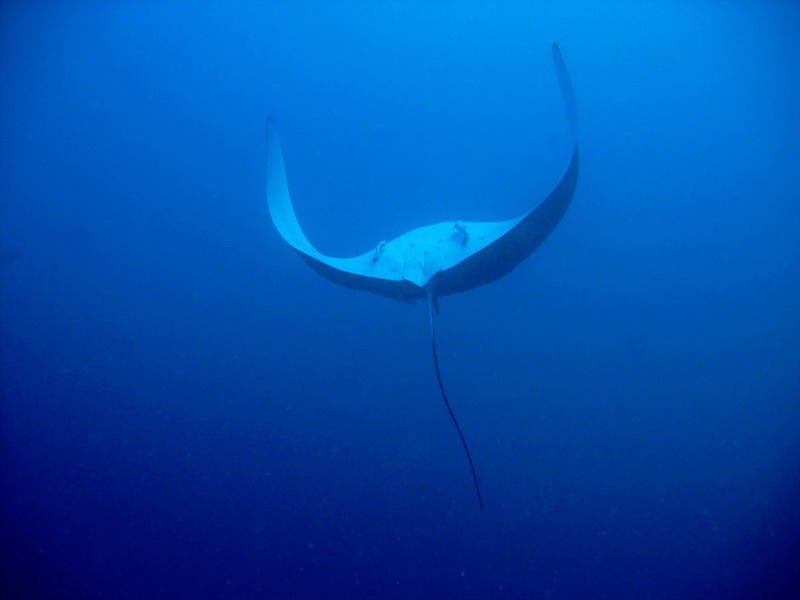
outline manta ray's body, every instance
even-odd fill
[[[400,300],[430,299],[432,328],[434,307],[438,297],[460,292],[491,282],[509,273],[541,244],[559,223],[569,207],[576,186],[578,174],[578,148],[576,136],[576,107],[572,87],[558,46],[553,43],[553,58],[566,111],[572,150],[568,165],[559,182],[546,198],[526,214],[510,220],[497,222],[473,222],[451,221],[417,228],[390,241],[377,244],[375,248],[359,256],[348,258],[336,258],[323,255],[314,248],[304,234],[294,213],[288,188],[279,138],[272,119],[268,120],[267,195],[270,214],[279,233],[313,269],[331,281],[347,287],[368,291]],[[466,443],[447,399],[439,372],[434,333],[433,340],[434,359],[441,391],[466,451],[481,506],[480,490]]]

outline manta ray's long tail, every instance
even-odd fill
[[[463,446],[470,468],[481,512],[483,512],[483,502],[478,480],[474,466],[468,446],[447,396],[441,375],[439,366],[436,342],[434,309],[434,305],[436,301],[433,295],[429,292],[429,303],[431,332],[433,360],[439,387],[448,411],[457,431]]]

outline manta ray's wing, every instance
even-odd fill
[[[566,212],[574,193],[578,174],[578,148],[576,140],[576,110],[572,87],[558,46],[553,44],[553,58],[566,111],[573,151],[568,167],[552,193],[533,210],[515,219],[497,222],[444,222],[415,229],[387,242],[382,242],[369,252],[352,258],[336,258],[323,255],[308,241],[297,220],[290,198],[279,137],[272,118],[268,119],[267,194],[270,214],[278,231],[311,267],[330,280],[341,285],[403,300],[425,298],[427,285],[437,297],[470,289],[495,280],[507,274],[536,249],[553,230]]]

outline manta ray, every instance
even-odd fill
[[[416,228],[392,240],[382,241],[364,254],[349,258],[337,258],[323,255],[308,241],[296,217],[290,197],[279,136],[272,116],[267,119],[267,166],[266,191],[270,216],[278,232],[311,268],[330,281],[349,288],[362,290],[406,302],[428,299],[433,360],[440,392],[460,439],[469,464],[480,508],[483,512],[483,501],[477,476],[469,449],[447,395],[440,371],[436,343],[435,315],[438,311],[438,299],[492,282],[506,275],[535,251],[557,226],[567,211],[575,191],[579,167],[577,136],[577,113],[573,89],[558,44],[552,46],[553,60],[566,113],[572,153],[560,180],[549,195],[528,212],[510,220],[492,222],[448,221]]]

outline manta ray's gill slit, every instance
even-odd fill
[[[437,348],[436,342],[434,309],[435,301],[434,297],[429,286],[428,293],[432,347],[433,358],[436,375],[440,391],[450,416],[459,436],[467,458],[471,472],[481,513],[483,511],[483,502],[478,479],[467,443],[447,396],[441,375],[439,366]]]

